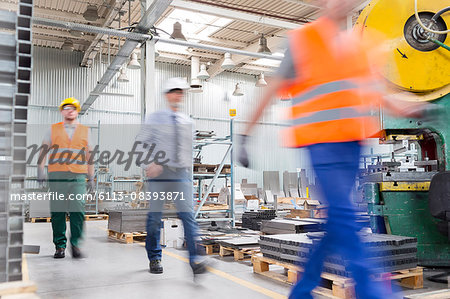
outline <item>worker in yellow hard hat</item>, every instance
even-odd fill
[[[72,97],[63,100],[59,106],[63,121],[52,125],[45,136],[43,141],[38,164],[38,180],[41,184],[46,181],[45,168],[46,157],[49,153],[48,174],[49,189],[53,194],[64,195],[63,200],[54,200],[50,201],[51,218],[53,234],[53,240],[56,250],[53,258],[64,258],[67,240],[65,235],[66,229],[66,215],[69,214],[71,235],[70,240],[73,258],[79,258],[83,256],[79,248],[83,233],[85,196],[86,192],[86,177],[88,178],[89,188],[93,190],[94,182],[94,166],[90,162],[91,141],[88,127],[80,124],[77,119],[81,106],[78,100]]]
[[[62,111],[65,105],[70,105],[75,107],[77,112],[80,112],[81,109],[80,102],[76,99],[72,97],[68,98],[67,98],[62,101],[59,106],[59,110]]]

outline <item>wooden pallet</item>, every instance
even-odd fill
[[[201,211],[208,211],[221,210],[225,210],[229,209],[229,205],[225,204],[210,204],[206,205],[203,205],[201,209]],[[195,209],[198,209],[198,206],[196,206]]]
[[[97,214],[93,215],[85,215],[85,221],[100,220],[108,220],[108,217],[110,217],[106,214]],[[51,222],[51,217],[32,217],[34,218],[30,218],[30,220],[32,223],[41,222]],[[66,216],[66,221],[69,221],[70,217],[68,216]]]
[[[100,220],[108,220],[109,216],[106,214],[88,214],[90,215],[85,215],[85,221]]]
[[[374,280],[399,280],[400,285],[407,288],[414,289],[419,289],[423,288],[423,267],[418,267],[402,270],[394,271],[390,273],[381,274],[376,276]]]
[[[41,222],[51,222],[51,217],[32,217],[34,218],[30,218],[30,220],[32,223]]]
[[[224,174],[230,174],[231,172],[231,165],[227,164],[223,166],[221,173]],[[219,166],[220,165],[216,166],[219,167]]]
[[[220,245],[219,254],[220,257],[228,256],[230,255],[234,255],[234,260],[237,261],[251,260],[252,255],[253,255],[260,252],[260,251],[259,247],[246,248],[240,249],[233,248]]]
[[[262,254],[254,254],[252,257],[253,269],[254,273],[257,273],[275,280],[290,284],[294,284],[298,280],[299,276],[303,270],[301,267],[262,256]],[[323,272],[321,276],[323,280],[323,287],[319,287],[314,290],[314,293],[331,298],[339,298],[348,299],[355,298],[354,283],[351,278],[344,277],[333,274]],[[376,280],[400,280],[400,284],[405,287],[416,289],[419,288],[423,288],[423,267],[415,267],[417,268],[408,269],[380,275],[374,278]],[[283,268],[283,272],[272,271],[269,269],[272,264]]]
[[[205,244],[199,243],[196,245],[203,247],[205,251],[206,255],[211,255],[218,254],[219,252],[220,246],[217,244]]]
[[[108,230],[108,237],[115,240],[129,244],[134,242],[135,241],[142,241],[147,235],[146,233],[142,232],[122,233],[111,230]]]
[[[212,164],[194,164],[193,168],[193,172],[196,174],[211,174],[215,173],[217,166],[216,164],[210,165]]]
[[[215,174],[218,169],[220,165],[221,164],[199,164],[195,163],[193,166],[193,170],[194,174]],[[231,172],[231,165],[227,164],[226,164],[222,167],[221,174],[230,174]]]
[[[40,297],[35,294],[37,288],[34,282],[28,281],[15,281],[13,282],[8,282],[0,283],[0,297],[3,299],[39,299]]]

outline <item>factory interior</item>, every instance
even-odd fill
[[[138,298],[287,298],[341,298],[450,299],[450,0],[0,0],[0,223],[0,297],[7,299]]]

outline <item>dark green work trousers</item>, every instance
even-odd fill
[[[83,197],[86,193],[86,174],[81,174],[69,172],[49,172],[49,184],[50,192],[54,192],[56,195],[54,199],[50,201],[51,220],[53,233],[53,242],[56,248],[66,248],[67,239],[66,236],[66,215],[69,214],[70,222],[70,231],[71,233],[70,242],[72,246],[79,247],[80,239],[82,238],[83,232],[85,209],[85,201]]]

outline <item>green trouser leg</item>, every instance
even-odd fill
[[[67,239],[65,234],[66,230],[66,213],[64,212],[51,212],[51,219],[53,235],[53,242],[56,248],[66,248]]]
[[[84,219],[84,212],[70,212],[69,216],[70,220],[70,228],[71,232],[70,243],[75,247],[79,247],[79,242],[83,235]]]
[[[66,230],[66,215],[69,214],[70,218],[70,222],[71,236],[70,241],[73,246],[79,247],[79,242],[83,235],[84,217],[84,212],[85,202],[83,197],[86,193],[86,175],[67,172],[49,172],[49,183],[50,191],[57,193],[55,197],[62,196],[63,200],[54,200],[50,201],[50,207],[52,219],[53,238],[53,242],[56,248],[66,248],[67,239],[65,234]]]

